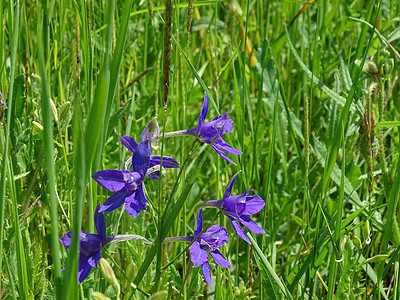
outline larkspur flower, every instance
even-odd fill
[[[161,162],[161,155],[151,155],[153,150],[151,143],[153,143],[153,138],[159,134],[159,128],[157,123],[154,118],[147,126],[143,132],[141,136],[140,143],[144,143],[147,139],[150,143],[150,156],[149,169],[155,169],[155,167],[159,166]],[[127,136],[123,136],[119,139],[127,149],[134,154],[139,144],[131,137]],[[174,158],[167,156],[163,156],[162,163],[162,167],[167,168],[179,168],[180,166],[178,162]],[[155,179],[159,179],[159,170],[155,170],[148,174],[148,176]],[[155,139],[155,144],[157,141]]]
[[[212,144],[214,150],[223,158],[227,161],[236,165],[234,161],[225,154],[227,153],[235,155],[241,155],[242,152],[234,148],[224,141],[221,137],[228,132],[232,131],[232,127],[233,121],[227,117],[228,113],[226,113],[222,116],[215,117],[212,121],[205,123],[206,116],[208,111],[208,99],[207,94],[205,94],[203,103],[197,127],[191,129],[172,132],[165,133],[163,137],[168,137],[184,135],[190,135],[194,136],[198,138],[203,142],[208,144]]]
[[[212,255],[211,256],[218,265],[223,268],[228,268],[232,266],[217,248],[218,248],[228,241],[228,234],[226,229],[219,225],[213,225],[205,232],[201,234],[202,228],[202,211],[201,209],[197,217],[197,227],[194,232],[194,236],[187,236],[166,238],[165,241],[180,241],[193,242],[190,248],[191,261],[195,267],[201,266],[202,270],[203,276],[207,283],[212,286],[210,266],[208,259],[208,254]]]
[[[221,210],[230,220],[234,229],[238,236],[245,240],[246,242],[250,243],[248,238],[239,223],[239,222],[249,229],[251,231],[257,234],[264,234],[265,231],[247,216],[255,214],[263,209],[265,205],[265,201],[258,195],[248,196],[251,190],[247,190],[243,195],[230,196],[235,181],[241,170],[232,177],[227,186],[222,200],[214,200],[201,203],[196,207],[195,211],[200,208],[205,207],[215,207]]]
[[[136,150],[132,157],[132,166],[133,172],[126,170],[107,170],[99,171],[93,174],[92,177],[99,185],[115,193],[108,198],[100,209],[100,212],[110,212],[120,207],[125,201],[125,208],[128,214],[129,214],[136,218],[141,210],[146,210],[147,200],[145,195],[143,181],[149,166],[150,156],[150,142],[147,140],[137,146]]]
[[[137,144],[135,140],[127,136],[122,137],[121,140],[126,147],[133,153],[131,160],[131,170],[105,170],[94,173],[92,177],[99,185],[115,193],[110,196],[104,203],[99,212],[109,212],[119,208],[124,202],[127,213],[136,218],[141,211],[146,209],[147,203],[147,199],[145,195],[143,181],[146,175],[153,178],[158,178],[160,172],[155,167],[160,164],[161,157],[151,155],[153,150],[152,145],[153,137],[159,133],[158,125],[155,119],[152,119],[141,134],[140,144]],[[163,157],[163,167],[179,167],[179,163],[175,159],[168,157]]]
[[[88,276],[92,268],[97,267],[101,257],[102,248],[107,244],[111,242],[130,240],[138,240],[148,244],[152,243],[143,237],[136,235],[122,235],[106,236],[106,228],[104,215],[99,210],[100,204],[98,204],[95,212],[94,219],[97,234],[91,234],[80,231],[79,236],[79,242],[80,248],[77,279],[79,284]],[[60,238],[60,242],[67,248],[70,247],[72,231],[70,231]]]

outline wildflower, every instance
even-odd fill
[[[238,150],[234,148],[227,143],[221,137],[228,132],[232,131],[232,127],[233,121],[227,117],[228,114],[226,113],[222,116],[215,117],[211,122],[204,123],[208,110],[208,97],[205,93],[204,100],[198,122],[198,126],[194,128],[186,130],[165,133],[164,137],[183,135],[192,135],[198,137],[202,141],[208,144],[210,144],[214,141],[212,145],[213,149],[223,158],[227,161],[236,165],[226,154],[227,153],[235,155],[240,155],[243,153]]]
[[[106,228],[104,215],[99,210],[100,204],[98,204],[95,212],[94,219],[97,234],[91,234],[80,231],[79,236],[80,251],[79,255],[78,274],[77,273],[78,284],[87,278],[92,268],[97,267],[101,257],[101,250],[107,243],[128,240],[138,240],[148,244],[152,243],[143,237],[136,235],[124,235],[106,236]],[[71,241],[71,230],[60,239],[60,241],[65,247],[69,248]]]
[[[159,129],[157,121],[156,122],[155,118],[149,122],[145,129],[142,133],[140,141],[142,143],[148,140],[150,143],[150,158],[149,169],[153,171],[147,174],[150,178],[159,179],[159,171],[155,168],[160,165],[161,161],[161,155],[151,155],[153,150],[153,140],[154,138],[154,147],[158,140],[153,137],[160,135]],[[124,145],[130,152],[135,153],[135,152],[139,144],[132,138],[128,136],[123,136],[119,138]],[[174,158],[166,156],[163,157],[162,167],[169,168],[179,168],[180,166],[178,162]]]
[[[129,214],[136,218],[141,210],[146,210],[147,199],[144,192],[143,181],[149,166],[150,158],[150,143],[148,140],[138,145],[132,157],[132,166],[133,172],[126,170],[105,170],[97,172],[91,176],[98,184],[107,189],[114,192],[104,203],[99,212],[110,212],[120,207],[125,201],[125,208],[128,214]]]
[[[107,242],[106,233],[106,229],[104,215],[99,212],[99,204],[96,209],[94,218],[95,224],[96,229],[98,234],[94,234],[86,233],[81,230],[79,234],[80,244],[80,249],[78,269],[78,284],[82,282],[89,274],[92,268],[97,267],[101,257],[101,251],[103,247]],[[65,247],[69,248],[71,240],[71,230],[60,239],[60,241]]]
[[[212,286],[210,267],[208,260],[208,254],[212,255],[211,256],[218,265],[223,268],[229,268],[231,265],[217,248],[218,248],[228,241],[228,237],[227,230],[223,227],[219,225],[213,225],[204,233],[200,234],[202,230],[202,211],[201,209],[197,217],[197,228],[194,233],[194,236],[187,236],[166,238],[165,241],[173,241],[180,240],[194,243],[190,247],[191,260],[195,267],[201,266],[204,279]]]
[[[243,195],[230,196],[233,185],[238,175],[242,171],[240,171],[232,177],[227,186],[222,200],[216,200],[200,203],[195,210],[204,207],[215,207],[221,210],[229,218],[236,233],[249,244],[250,242],[240,225],[239,222],[253,232],[257,234],[264,234],[265,232],[262,228],[249,218],[248,215],[252,215],[257,213],[262,210],[265,205],[265,201],[257,195],[252,196],[248,196],[251,190],[247,190]]]

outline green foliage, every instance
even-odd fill
[[[399,56],[400,44],[399,17],[400,7],[396,1],[295,1],[189,1],[194,8],[188,12],[188,1],[172,1],[171,39],[170,68],[163,65],[164,52],[165,7],[155,1],[112,0],[92,1],[2,1],[0,8],[2,23],[0,30],[0,91],[7,107],[0,125],[0,243],[1,297],[8,299],[84,299],[107,297],[115,300],[119,295],[106,281],[97,267],[79,287],[76,283],[79,229],[94,234],[94,207],[111,196],[89,177],[98,170],[123,168],[129,155],[117,138],[127,134],[139,141],[141,130],[156,116],[162,133],[196,127],[204,92],[208,95],[210,103],[207,121],[226,112],[234,122],[232,131],[226,135],[226,141],[245,154],[235,159],[237,166],[226,163],[211,148],[189,137],[160,139],[153,154],[174,156],[180,163],[181,169],[167,171],[160,181],[145,179],[148,209],[135,219],[120,210],[106,214],[107,234],[140,234],[155,243],[150,246],[134,241],[107,245],[102,254],[111,264],[122,299],[213,299],[399,299],[399,272],[400,120]],[[165,237],[192,235],[194,228],[194,207],[202,201],[221,199],[226,182],[239,170],[243,170],[231,194],[236,195],[251,189],[251,195],[261,195],[267,206],[253,218],[266,231],[266,235],[251,235],[252,246],[238,238],[226,217],[209,208],[204,211],[207,227],[217,223],[229,230],[229,242],[220,249],[233,267],[225,271],[211,263],[213,288],[204,282],[201,269],[191,264],[188,243],[161,243]],[[71,229],[74,233],[71,249],[67,250],[59,243],[59,238]],[[169,74],[168,105],[164,116],[164,73]]]

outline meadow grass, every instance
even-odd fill
[[[1,299],[187,299],[398,299],[400,295],[399,249],[400,239],[398,204],[400,195],[399,124],[400,1],[272,1],[264,0],[206,1],[102,0],[38,1],[4,0],[0,2],[2,21],[0,36],[0,131],[0,241]],[[181,167],[160,172],[160,180],[144,179],[148,208],[133,219],[123,207],[105,214],[107,235],[132,234],[145,237],[152,245],[132,240],[105,245],[101,255],[110,265],[114,276],[95,267],[81,284],[77,283],[80,244],[79,230],[96,234],[95,211],[111,194],[90,177],[100,170],[125,168],[125,162],[131,155],[118,139],[128,135],[139,141],[141,132],[155,116],[160,126],[160,138],[152,154],[175,157]],[[204,208],[204,232],[216,223],[228,230],[229,241],[219,249],[233,267],[225,269],[210,260],[213,286],[206,284],[200,267],[193,267],[189,249],[192,243],[164,242],[169,237],[194,236],[197,204],[222,198],[230,178],[240,170],[231,195],[241,195],[247,190],[265,200],[265,208],[251,218],[267,232],[260,234],[247,233],[250,244],[239,238],[228,219],[218,209]],[[166,133],[196,127],[205,92],[209,101],[208,121],[227,112],[233,121],[233,131],[224,135],[224,140],[244,154],[230,156],[236,165],[228,162],[218,155],[211,146],[193,137],[170,137]],[[71,230],[71,246],[67,250],[58,239]]]

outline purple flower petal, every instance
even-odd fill
[[[201,110],[201,112],[199,118],[197,130],[198,134],[200,131],[202,126],[203,126],[208,110],[208,98],[207,93],[205,93],[204,98],[203,104]]]
[[[150,160],[150,152],[152,151],[150,145],[150,141],[146,141],[144,142],[139,144],[134,153],[132,159],[132,166],[134,171],[137,172],[144,178],[145,175],[149,166]]]
[[[196,241],[190,246],[190,250],[191,260],[195,267],[199,266],[205,263],[208,263],[208,255],[206,250],[201,248],[200,245],[200,243]]]
[[[240,222],[250,230],[255,233],[258,234],[264,234],[265,232],[262,228],[249,218],[248,216],[243,215],[239,217]]]
[[[142,143],[146,141],[150,141],[150,144],[154,137],[155,136],[160,134],[158,133],[160,133],[158,124],[155,118],[151,120],[143,131],[141,137],[140,142]]]
[[[64,236],[60,238],[60,242],[67,248],[69,248],[71,240],[72,231],[68,231],[70,232],[67,232]]]
[[[101,246],[98,251],[94,253],[89,257],[88,258],[88,264],[92,267],[97,267],[99,262],[101,258],[101,248],[102,250]]]
[[[221,246],[227,242],[228,240],[227,230],[223,227],[219,225],[213,225],[204,233],[199,236],[198,241],[205,242],[213,248],[216,248]]]
[[[101,249],[102,243],[103,242],[101,236],[97,234],[93,234],[87,233],[80,231],[80,252],[84,253],[88,257],[92,255],[100,249]]]
[[[94,217],[94,220],[97,232],[102,238],[104,242],[106,235],[106,226],[105,221],[104,214],[99,212],[100,206],[99,202],[98,205],[97,205]]]
[[[248,243],[251,244],[250,241],[241,227],[237,220],[232,217],[228,215],[228,219],[229,218],[236,233],[236,234]]]
[[[227,268],[231,267],[231,265],[218,249],[214,249],[216,250],[210,251],[210,254],[211,256],[218,265],[223,268]]]
[[[136,149],[138,145],[138,143],[132,138],[128,136],[123,136],[119,138],[120,140],[129,151],[133,153]]]
[[[227,197],[229,197],[230,196],[233,186],[237,177],[241,172],[241,170],[235,174],[230,180],[227,185],[223,198],[224,201]]]
[[[256,195],[254,196],[248,196],[246,199],[246,205],[244,210],[242,213],[242,214],[247,215],[252,215],[257,213],[263,209],[265,205],[265,202],[260,196]]]
[[[123,172],[118,170],[102,170],[104,171],[99,171],[93,174],[92,177],[99,185],[109,190],[110,191],[118,191],[122,189],[125,185],[125,181]]]
[[[156,172],[153,172],[147,175],[149,177],[153,179],[159,180],[160,176],[160,172],[158,171],[154,171]]]
[[[244,154],[240,151],[234,148],[227,143],[221,138],[217,138],[214,143],[215,146],[219,149],[230,154],[237,155],[241,155]]]
[[[210,266],[208,262],[208,261],[202,265],[202,270],[203,276],[206,281],[211,287],[213,286],[211,277]]]
[[[244,194],[233,196],[231,196],[223,200],[222,208],[224,211],[234,215],[239,215],[245,210],[246,204],[247,195],[249,194],[251,190],[247,190]]]
[[[130,196],[125,199],[125,208],[128,214],[129,214],[134,218],[136,218],[142,210],[146,210],[147,199],[144,192],[143,184],[139,185],[135,192]]]
[[[213,139],[219,132],[219,138],[228,132],[232,131],[232,129],[233,121],[229,118],[227,117],[227,113],[222,116],[218,116],[216,117],[211,121],[202,125],[199,131],[198,136],[202,138],[209,138]]]
[[[124,202],[126,197],[128,197],[133,193],[130,193],[125,189],[122,190],[117,192],[110,196],[104,203],[100,209],[99,212],[110,212],[120,207]]]
[[[235,165],[237,165],[234,161],[227,156],[224,152],[217,147],[217,146],[214,145],[212,146],[215,151],[224,159],[229,162]]]
[[[92,266],[90,266],[88,262],[88,258],[85,254],[81,253],[80,254],[79,259],[78,272],[77,276],[78,282],[79,285],[83,280],[87,278],[92,268]]]
[[[203,212],[202,209],[201,209],[197,216],[196,223],[197,223],[197,227],[195,231],[194,232],[194,237],[196,237],[202,230],[202,216]]]
[[[166,168],[179,168],[180,166],[180,165],[174,158],[166,156],[163,156],[163,159],[162,166]],[[160,155],[152,155],[150,158],[150,166],[160,165],[161,157]]]

